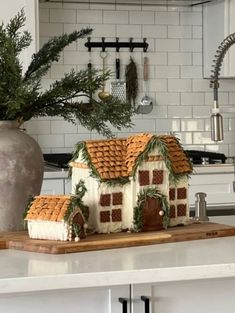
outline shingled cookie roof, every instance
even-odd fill
[[[31,220],[62,221],[64,218],[64,216],[67,211],[69,205],[71,201],[71,196],[60,196],[58,195],[54,196],[52,195],[48,196],[44,195],[42,196],[36,196],[32,202],[30,207],[25,218],[25,220]]]
[[[112,179],[131,176],[134,167],[139,157],[145,150],[149,142],[154,138],[158,138],[166,144],[169,153],[168,157],[172,164],[172,168],[175,174],[183,174],[190,173],[192,170],[191,164],[188,159],[177,139],[173,136],[168,135],[158,136],[146,133],[144,134],[139,134],[122,139],[114,139],[90,141],[85,141],[85,145],[91,162],[103,180],[107,180]],[[76,166],[76,161],[70,165]]]

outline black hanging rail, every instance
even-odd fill
[[[120,42],[118,37],[117,37],[115,42],[106,42],[104,37],[102,37],[102,41],[100,42],[91,42],[91,38],[89,37],[88,36],[88,40],[85,44],[85,45],[88,49],[89,53],[90,52],[92,48],[101,48],[103,52],[104,52],[106,48],[115,48],[117,52],[121,49],[119,48],[129,48],[129,49],[132,53],[134,49],[137,48],[142,48],[143,50],[143,52],[147,52],[148,47],[148,43],[146,42],[146,38],[143,38],[143,42],[133,42],[133,38],[130,38],[128,42]]]

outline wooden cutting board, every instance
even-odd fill
[[[22,231],[18,232],[4,233],[0,234],[0,249],[15,249],[27,251],[54,254],[60,254],[91,251],[118,248],[130,247],[148,245],[166,243],[183,241],[204,239],[220,237],[233,236],[235,235],[235,227],[226,225],[207,222],[209,223],[193,224],[185,226],[172,227],[167,230],[153,232],[131,233],[126,232],[107,234],[96,234],[90,235],[85,239],[83,239],[79,242],[68,242],[48,240],[38,240],[29,238],[27,232]]]

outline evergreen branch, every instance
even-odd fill
[[[43,66],[43,70],[41,74],[45,74],[51,66],[52,62],[56,61],[57,62],[59,60],[60,54],[66,46],[80,38],[82,38],[88,35],[92,32],[92,28],[86,28],[79,31],[75,31],[70,34],[64,34],[60,36],[54,37],[44,44],[42,48],[35,54],[34,54],[31,62],[29,66],[27,71],[26,71],[24,79],[26,80],[29,79],[34,73],[34,76],[37,75],[37,71]]]

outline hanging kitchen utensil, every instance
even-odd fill
[[[153,103],[152,99],[148,96],[147,95],[147,91],[148,73],[148,59],[145,55],[144,59],[143,72],[143,82],[145,95],[142,98],[139,105],[138,106],[136,112],[139,114],[148,114],[152,111],[153,107]]]
[[[98,97],[103,101],[108,99],[110,97],[110,93],[107,91],[105,91],[105,78],[103,81],[102,89],[103,90],[98,93]],[[106,51],[101,51],[100,54],[100,56],[102,60],[103,74],[105,74],[105,59],[106,59],[108,54],[107,53]]]
[[[134,109],[135,107],[135,103],[138,91],[138,83],[137,68],[135,63],[132,58],[131,56],[130,58],[130,62],[126,67],[125,75],[126,77],[126,87],[127,101],[131,104],[133,104]]]
[[[119,51],[119,47],[117,47],[116,50],[116,60],[115,64],[116,72],[116,81],[111,82],[110,89],[111,95],[118,98],[121,101],[125,102],[126,100],[126,84],[125,82],[120,80],[120,62]],[[116,42],[118,42],[118,38],[117,37]]]

